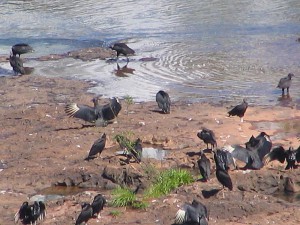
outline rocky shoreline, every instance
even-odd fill
[[[121,99],[123,108],[115,123],[110,124],[106,127],[82,127],[83,122],[77,119],[67,117],[63,110],[66,104],[72,102],[90,105],[93,95],[85,92],[91,85],[81,81],[33,76],[23,76],[19,77],[0,77],[0,110],[2,127],[0,136],[1,142],[0,158],[2,165],[0,188],[1,196],[0,224],[13,224],[13,216],[22,203],[30,197],[42,193],[45,189],[55,185],[66,186],[77,186],[83,188],[84,192],[72,193],[62,198],[46,202],[48,214],[43,224],[73,224],[81,209],[79,204],[83,201],[90,201],[97,191],[101,190],[109,201],[110,197],[110,190],[123,182],[134,188],[140,180],[146,187],[147,181],[142,165],[135,163],[121,166],[119,157],[114,154],[120,148],[112,137],[122,132],[132,132],[132,138],[141,138],[144,146],[149,146],[168,151],[164,160],[146,159],[142,163],[152,165],[159,169],[176,168],[185,168],[197,174],[198,170],[196,164],[199,150],[207,146],[196,137],[196,132],[204,126],[216,131],[218,146],[245,143],[250,137],[264,131],[270,135],[274,144],[280,144],[286,147],[292,146],[296,149],[299,145],[300,123],[300,111],[296,107],[265,107],[249,106],[244,123],[240,123],[239,118],[228,118],[227,112],[231,105],[221,105],[215,106],[208,103],[198,103],[174,102],[168,115],[158,113],[156,102],[146,102],[127,105],[125,100]],[[221,187],[214,176],[207,184],[197,181],[189,185],[181,187],[170,194],[161,198],[149,200],[150,206],[145,210],[133,210],[129,208],[117,208],[122,214],[116,217],[111,216],[112,207],[104,207],[101,221],[91,220],[88,224],[172,224],[178,206],[195,198],[206,204],[210,211],[210,224],[220,223],[225,224],[300,224],[299,201],[289,202],[273,196],[273,193],[282,191],[282,177],[287,176],[292,177],[296,183],[300,182],[299,169],[292,171],[284,171],[284,165],[273,162],[259,171],[230,171],[234,185],[233,192],[227,192],[224,199],[220,196],[204,197],[203,191]],[[104,131],[108,137],[106,148],[100,158],[88,162],[84,160],[92,144]],[[125,183],[128,176],[132,178],[130,183]],[[107,103],[108,99],[101,99],[102,104]],[[104,177],[113,177],[116,179],[108,179]],[[213,155],[207,154],[211,160]]]

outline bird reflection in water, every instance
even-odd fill
[[[125,66],[121,67],[117,61],[117,69],[114,70],[114,74],[119,77],[128,77],[128,74],[133,74],[135,70],[135,69],[128,67],[128,61]]]

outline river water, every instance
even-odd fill
[[[172,99],[181,100],[214,102],[227,101],[239,103],[245,96],[251,104],[272,105],[281,104],[281,90],[276,88],[279,79],[291,72],[295,74],[289,104],[300,104],[300,43],[296,41],[300,36],[300,0],[234,0],[230,1],[216,0],[171,0],[117,0],[113,1],[101,0],[70,1],[66,0],[9,0],[0,2],[0,55],[8,55],[13,44],[21,42],[29,43],[36,51],[23,56],[30,58],[25,65],[35,67],[34,75],[54,76],[95,81],[96,85],[89,91],[109,97],[130,95],[137,101],[155,100],[155,93],[161,89],[168,91]],[[38,61],[34,58],[52,53],[62,53],[87,47],[108,46],[115,41],[123,41],[136,51],[136,55],[131,57],[124,76],[116,76],[117,66],[115,62],[108,62],[104,60],[84,61],[67,58],[55,61]],[[13,75],[9,63],[0,63],[0,75]],[[126,65],[126,58],[121,58],[119,63],[121,68]],[[151,61],[141,61],[142,58],[156,58]]]

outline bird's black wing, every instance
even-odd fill
[[[33,49],[30,45],[23,43],[19,43],[21,44],[16,44],[13,46],[12,47],[12,51],[14,55],[19,54],[24,54],[30,52],[34,51],[33,50]]]
[[[105,147],[106,141],[106,134],[103,134],[101,137],[94,142],[89,152],[87,159],[89,159],[93,157],[99,153],[101,154],[101,153]]]
[[[282,163],[284,163],[284,162],[286,158],[286,153],[285,149],[281,146],[276,146],[278,147],[274,147],[268,154],[266,154],[263,160],[264,164],[266,165],[270,162],[276,160],[277,160]]]
[[[93,214],[93,210],[91,205],[90,204],[86,204],[82,209],[82,210],[77,219],[75,225],[79,225],[84,222],[87,222],[91,217],[92,219]]]
[[[209,159],[204,155],[204,152],[203,154],[199,160],[197,161],[200,172],[200,173],[205,180],[208,180],[210,176],[211,171],[210,167],[211,169],[211,164]]]
[[[45,202],[39,201],[40,213],[39,219],[37,220],[43,220],[46,216],[47,212],[46,211],[46,207],[44,203]]]
[[[164,113],[170,113],[170,105],[171,103],[169,95],[165,92],[161,90],[162,91],[159,91],[156,95],[156,101],[160,109],[162,109]]]
[[[231,178],[229,175],[227,171],[217,168],[216,172],[216,176],[218,180],[222,185],[226,187],[230,190],[234,189],[233,188],[233,186]]]
[[[95,109],[92,107],[84,105],[78,105],[75,103],[70,103],[72,104],[67,104],[65,107],[65,111],[68,116],[72,117],[79,118],[88,122],[94,122],[97,120],[98,116],[95,112]]]
[[[300,161],[300,145],[296,151],[296,160],[299,164]]]
[[[100,194],[99,194],[95,196],[93,201],[92,203],[93,215],[96,214],[98,214],[102,209],[103,211],[103,208],[106,202],[106,199]]]
[[[112,120],[117,117],[122,108],[120,103],[119,103],[118,99],[114,98],[110,101],[110,102],[102,107],[101,112],[101,116],[103,120],[108,121]]]
[[[233,158],[243,162],[247,164],[248,162],[249,164],[249,159],[250,155],[249,150],[248,150],[245,148],[239,145],[235,145],[231,146],[235,149],[231,152],[231,154]]]

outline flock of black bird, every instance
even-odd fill
[[[265,132],[261,132],[257,137],[252,136],[244,146],[239,145],[225,146],[218,150],[216,138],[214,131],[204,128],[196,134],[207,146],[207,151],[210,144],[215,164],[215,174],[217,179],[223,187],[233,190],[233,184],[230,176],[228,172],[230,168],[239,169],[260,169],[270,161],[277,160],[282,163],[287,162],[286,170],[291,169],[295,169],[300,161],[300,145],[297,150],[293,150],[291,146],[287,151],[281,146],[277,146],[272,149],[272,143],[269,136]],[[114,120],[118,115],[122,108],[118,98],[112,98],[108,104],[102,105],[99,104],[99,97],[92,98],[93,106],[83,105],[79,105],[76,103],[70,103],[65,106],[65,111],[68,116],[78,118],[97,126],[106,126]],[[209,216],[206,206],[194,199],[193,202],[184,204],[178,211],[175,218],[175,224],[193,224],[204,225],[208,224]],[[44,202],[35,202],[30,206],[28,202],[24,202],[15,216],[15,222],[21,221],[24,224],[35,224],[39,221],[44,219],[46,215],[46,208]],[[82,203],[82,210],[77,219],[75,225],[85,223],[96,215],[99,219],[100,212],[103,208],[106,202],[105,198],[100,193],[94,197],[94,201],[90,204],[88,203]],[[26,74],[20,55],[33,51],[33,48],[27,44],[14,44],[10,58],[10,63],[15,74]],[[211,162],[202,149],[199,158],[197,162],[203,182],[209,182],[211,174]],[[105,147],[106,141],[106,134],[104,133],[94,142],[85,160],[90,160],[100,156]],[[165,91],[161,90],[156,95],[156,101],[162,113],[169,114],[171,103],[169,95]],[[127,57],[127,64],[129,61],[128,55],[132,55],[136,52],[123,43],[115,43],[109,47],[117,52],[117,60],[121,54]],[[234,107],[228,112],[228,116],[239,116],[242,122],[248,106],[245,98],[242,103]],[[130,152],[128,162],[132,157],[137,163],[141,162],[142,148],[142,141],[138,138],[135,143]],[[291,72],[287,77],[281,78],[277,87],[282,89],[283,95],[286,88],[288,95],[291,84],[291,78],[294,76]],[[123,139],[127,137],[119,136],[116,139],[122,149],[126,152],[129,148],[125,144],[128,140]],[[235,161],[243,162],[243,167],[239,168]]]

